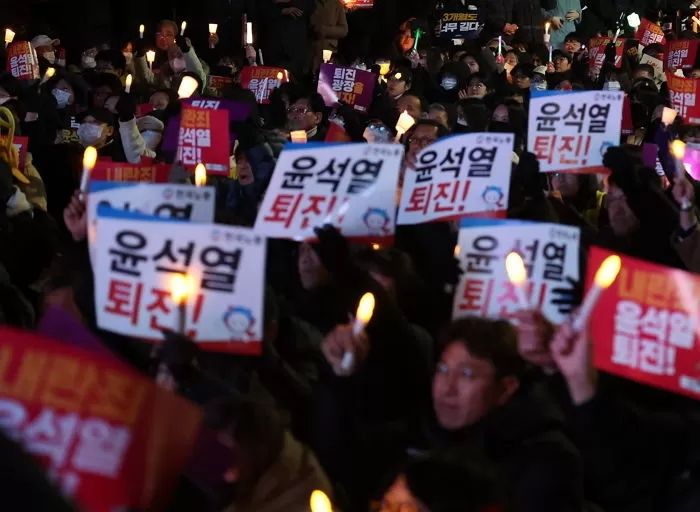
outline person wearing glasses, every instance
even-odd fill
[[[325,104],[321,95],[315,92],[311,93],[306,93],[290,99],[290,103],[287,109],[287,123],[289,132],[303,130],[306,132],[308,142],[325,141],[326,129],[323,124]]]
[[[178,26],[173,20],[163,20],[159,23],[155,37],[155,60],[152,70],[146,58],[146,51],[149,50],[140,38],[137,42],[136,56],[134,60],[135,74],[135,82],[163,88],[173,89],[177,88],[182,77],[187,72],[194,73],[202,84],[206,83],[206,75],[203,66],[192,45],[190,39],[180,35]]]

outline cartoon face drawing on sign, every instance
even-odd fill
[[[369,208],[363,217],[363,220],[368,229],[370,235],[386,235],[390,234],[389,223],[390,225],[390,217],[385,209],[375,208]]]
[[[487,186],[482,195],[483,200],[489,207],[493,209],[500,208],[504,208],[503,200],[504,196],[501,187],[493,186]]]
[[[255,319],[250,309],[239,306],[231,306],[225,314],[223,320],[231,335],[231,340],[242,341],[249,341],[254,338],[254,334],[253,327],[255,323]]]

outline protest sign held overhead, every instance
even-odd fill
[[[580,233],[578,228],[544,223],[532,223],[513,221],[481,221],[474,219],[464,219],[460,228],[458,243],[460,268],[463,272],[455,294],[453,313],[453,318],[474,315],[496,318],[505,317],[521,309],[514,286],[508,279],[505,262],[507,254],[515,251],[522,257],[527,273],[524,291],[529,308],[541,311],[551,322],[559,324],[566,320],[573,306],[572,294],[575,282],[579,280],[579,255]]]
[[[698,45],[700,44],[700,40],[696,39],[690,40],[675,40],[669,41],[666,50],[666,65],[668,69],[674,69],[678,68],[685,69],[691,69],[695,64],[698,52]]]
[[[227,110],[219,109],[215,110],[184,105],[182,109],[178,139],[177,158],[186,168],[192,170],[198,163],[203,163],[209,174],[228,175],[230,170],[229,153],[230,146],[228,135],[229,114]]]
[[[40,71],[36,53],[29,42],[25,41],[18,41],[11,44],[7,50],[7,55],[6,70],[10,72],[12,76],[20,80],[35,80],[40,78]]]
[[[454,219],[469,215],[476,216],[504,217],[507,209],[513,150],[513,135],[505,133],[475,133],[448,137],[428,146],[418,154],[414,168],[405,170],[397,224],[417,224],[434,221]]]
[[[679,77],[667,70],[666,75],[670,98],[672,107],[685,122],[692,124],[700,124],[700,105],[697,100],[698,100],[699,87],[700,79]]]
[[[207,88],[210,94],[216,97],[221,97],[226,89],[233,85],[233,77],[227,76],[220,76],[210,75],[208,78]]]
[[[658,44],[665,45],[666,41],[663,29],[656,23],[652,22],[646,18],[642,18],[641,23],[637,29],[635,37],[643,47],[652,44]]]
[[[590,73],[596,76],[600,74],[605,58],[605,50],[608,44],[612,42],[612,38],[606,36],[591,39],[589,43],[589,61],[588,59]],[[615,67],[620,67],[622,63],[622,58],[624,50],[625,40],[624,38],[618,38],[615,42]]]
[[[314,229],[329,224],[335,225],[347,237],[375,240],[393,236],[395,228],[395,211],[396,189],[403,152],[402,146],[385,144],[309,144],[305,145],[287,145],[279,158],[269,186],[256,220],[255,232],[269,237],[301,240],[315,238]]]
[[[528,149],[538,157],[541,172],[571,172],[588,173],[605,172],[602,164],[604,155],[608,148],[619,145],[621,129],[624,93],[608,91],[585,91],[581,92],[551,93],[547,92],[533,94],[529,107],[528,130]]]
[[[472,40],[479,37],[481,26],[479,22],[479,12],[477,7],[473,5],[467,5],[466,11],[454,12],[442,12],[438,27],[439,33],[439,37],[446,39],[459,39]]]
[[[198,188],[190,185],[121,183],[103,182],[91,182],[88,197],[87,217],[88,225],[88,240],[90,248],[91,259],[94,265],[96,235],[96,226],[99,208],[104,207],[179,221],[204,223],[213,222],[214,218],[215,196],[215,191],[213,187]]]
[[[163,329],[178,330],[182,327],[183,332],[206,350],[247,354],[260,354],[263,329],[263,300],[266,248],[265,238],[246,228],[209,224],[186,223],[131,215],[122,212],[99,210],[98,214],[95,268],[95,298],[98,326],[122,334],[150,340],[161,340]],[[172,293],[175,280],[186,275],[191,286],[185,293],[184,306],[180,307]]]
[[[272,91],[280,87],[281,84],[289,82],[289,73],[283,68],[260,66],[246,66],[241,71],[241,87],[250,91],[255,95],[256,103],[266,105],[270,103],[270,95]]]
[[[590,325],[590,335],[593,342],[595,365],[598,369],[649,385],[700,399],[700,369],[697,365],[700,360],[700,346],[697,329],[700,324],[700,311],[697,298],[700,294],[700,279],[696,275],[622,255],[622,269],[617,279],[610,288],[603,293],[593,313],[594,320]],[[594,247],[589,254],[587,285],[591,285],[594,271],[611,252]]]
[[[319,77],[318,91],[324,99],[326,106],[331,107],[336,106],[341,102],[345,103],[359,111],[366,112],[372,102],[374,90],[377,78],[374,74],[363,70],[331,64],[322,64]]]
[[[51,475],[61,492],[79,505],[81,510],[100,512],[131,509],[148,510],[164,510],[197,437],[201,416],[199,409],[188,401],[160,388],[153,382],[111,356],[84,350],[31,333],[0,327],[0,426],[7,435],[21,443],[30,454],[38,459]],[[177,428],[172,428],[173,421],[177,421]]]

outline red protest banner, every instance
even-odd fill
[[[691,124],[700,124],[700,107],[697,103],[699,79],[679,77],[667,70],[666,75],[668,88],[672,106],[685,122]]]
[[[646,46],[657,43],[664,45],[666,44],[666,42],[663,30],[658,24],[652,22],[645,18],[642,18],[641,22],[636,32],[635,37],[642,46]]]
[[[666,65],[668,69],[673,69],[677,68],[688,69],[692,68],[695,64],[698,52],[698,45],[700,45],[700,40],[696,39],[691,40],[685,40],[669,41],[666,50]]]
[[[114,162],[106,160],[98,160],[90,175],[90,180],[101,181],[130,182],[163,183],[167,183],[170,171],[170,166],[166,164],[143,163],[139,164],[131,164],[120,162]]]
[[[208,174],[228,176],[230,169],[229,157],[230,153],[230,147],[228,130],[229,120],[229,111],[224,109],[214,110],[183,104],[178,138],[177,159],[188,169],[193,170],[197,164],[202,163],[206,166]]]
[[[19,41],[10,45],[7,52],[6,70],[11,73],[14,77],[20,80],[32,80],[40,78],[40,74],[38,60],[34,51],[30,43],[26,41]]]
[[[607,45],[612,42],[612,38],[607,37],[592,38],[589,43],[589,72],[597,76],[600,72],[605,58],[605,50]],[[615,44],[616,53],[615,56],[615,66],[620,67],[621,65],[625,41],[623,38],[618,38]]]
[[[591,336],[594,346],[594,363],[598,369],[649,385],[700,399],[700,368],[696,365],[700,359],[700,345],[697,332],[699,310],[697,306],[700,292],[700,276],[650,263],[642,260],[622,255],[622,269],[617,279],[609,289],[604,291],[592,315]],[[594,246],[589,253],[587,287],[591,286],[596,271],[604,259],[612,253]]]
[[[185,400],[160,388],[113,357],[81,349],[31,333],[8,328],[0,328],[0,427],[12,438],[17,440],[44,465],[63,493],[77,502],[82,510],[93,512],[111,512],[122,509],[162,510],[166,507],[198,433],[201,416],[199,409]]]
[[[13,138],[13,146],[17,149],[19,158],[19,169],[24,170],[25,166],[28,149],[29,137],[25,136],[16,136],[16,134]],[[4,136],[0,137],[0,141],[4,142],[7,138]]]
[[[149,114],[154,111],[153,105],[149,103],[144,103],[146,104],[141,104],[137,105],[136,112],[136,117],[142,117]]]
[[[213,96],[220,97],[222,96],[225,89],[233,84],[233,77],[229,76],[220,76],[210,75],[208,78],[208,84],[207,86],[210,92]]]
[[[287,70],[281,68],[261,66],[247,66],[242,69],[240,77],[242,88],[250,90],[255,96],[257,104],[269,104],[271,92],[282,84],[289,82],[289,76]]]

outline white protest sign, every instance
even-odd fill
[[[263,332],[263,302],[266,250],[265,238],[253,233],[251,229],[211,224],[186,223],[152,218],[135,219],[133,214],[111,210],[107,212],[100,210],[97,225],[95,298],[98,327],[125,335],[150,339],[162,339],[161,328],[176,330],[178,325],[178,308],[171,295],[173,276],[185,273],[193,279],[193,289],[187,301],[185,328],[187,335],[208,350],[252,354],[259,354]]]
[[[514,251],[521,255],[528,271],[528,278],[525,294],[531,307],[540,311],[551,321],[560,324],[569,316],[566,304],[559,304],[560,299],[566,302],[566,297],[573,287],[569,279],[579,281],[579,253],[580,233],[579,228],[554,224],[511,221],[475,223],[472,227],[466,227],[469,221],[465,219],[459,233],[459,255],[460,267],[463,272],[454,298],[453,318],[472,315],[496,318],[506,317],[520,309],[515,291],[507,276],[505,262],[506,255]]]
[[[403,156],[403,149],[400,145],[384,144],[300,144],[286,146],[278,160],[272,178],[256,220],[255,232],[269,237],[301,240],[315,238],[314,228],[329,224],[336,226],[344,236],[353,238],[376,239],[393,236],[395,229],[395,200],[399,171]]]
[[[584,91],[582,92],[566,92],[553,94],[549,92],[533,93],[530,103],[528,123],[528,150],[536,155],[539,161],[541,172],[554,172],[565,171],[587,173],[604,172],[603,156],[609,147],[619,145],[620,141],[624,93],[617,91]]]
[[[90,189],[87,200],[88,241],[94,269],[94,247],[97,234],[96,229],[97,212],[99,205],[108,206],[113,209],[184,221],[209,223],[214,221],[215,197],[215,189],[211,187],[195,187],[191,185],[157,184],[121,182],[104,182],[92,181],[90,185]]]
[[[415,168],[406,170],[397,221],[398,225],[422,223],[439,220],[447,220],[466,216],[505,217],[508,205],[509,187],[511,173],[514,138],[513,134],[503,133],[475,133],[454,136],[442,139],[422,150],[416,160]]]

